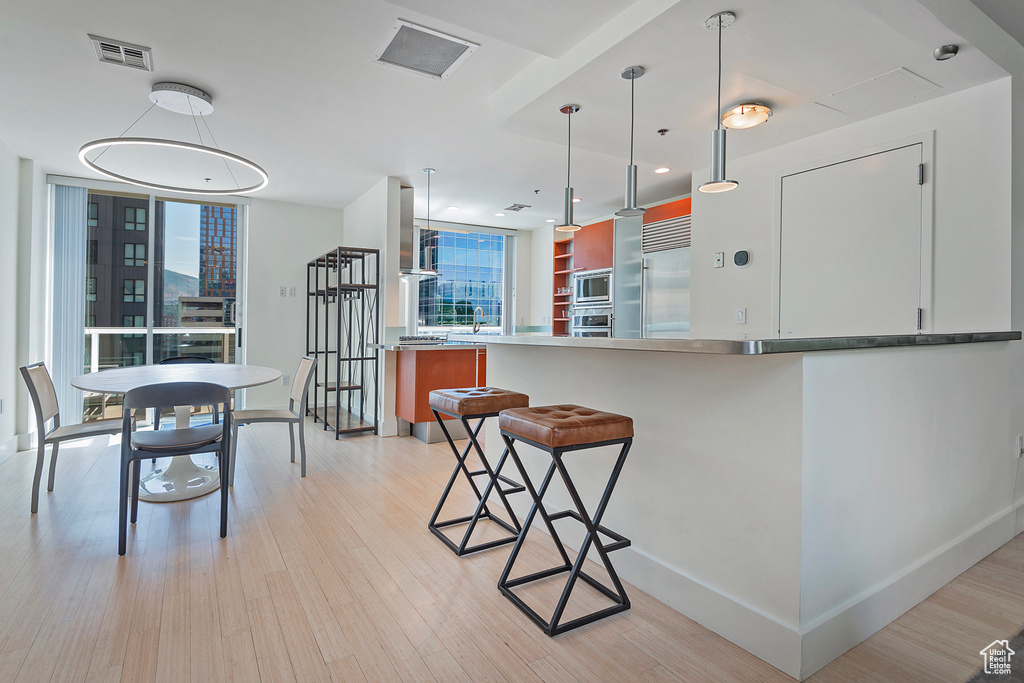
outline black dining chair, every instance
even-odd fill
[[[223,539],[227,533],[228,469],[230,457],[230,411],[231,391],[225,386],[200,382],[181,382],[148,385],[132,389],[125,394],[121,452],[118,555],[124,555],[126,551],[128,507],[128,498],[131,494],[131,524],[135,523],[137,518],[141,460],[153,457],[163,457],[217,452],[221,487],[221,518],[220,535]],[[133,431],[130,416],[133,410],[159,407],[164,405],[220,406],[225,416],[223,423],[163,431]]]

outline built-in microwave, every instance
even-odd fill
[[[598,269],[600,270],[581,271],[574,274],[574,290],[573,303],[578,306],[582,304],[592,305],[596,304],[611,305],[612,301],[612,269]]]

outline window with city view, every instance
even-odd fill
[[[506,238],[501,235],[486,233],[467,233],[444,230],[421,229],[419,242],[420,262],[424,267],[437,271],[438,277],[422,279],[419,284],[418,315],[418,331],[423,334],[472,327],[475,309],[482,309],[476,313],[478,320],[487,331],[500,332],[502,327]]]
[[[236,294],[237,208],[157,199],[151,212],[149,198],[90,193],[88,211],[85,371],[96,371],[111,367],[155,363],[173,356],[203,356],[219,362],[234,362],[234,306]],[[119,407],[104,397],[86,395],[85,420],[119,415]]]

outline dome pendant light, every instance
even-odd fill
[[[715,193],[728,191],[738,187],[739,182],[726,179],[726,130],[721,128],[721,83],[722,61],[721,55],[722,31],[736,21],[735,13],[728,11],[724,11],[710,17],[705,23],[708,30],[718,30],[718,84],[716,117],[717,125],[712,135],[711,179],[698,187],[699,192],[710,193]]]
[[[564,202],[564,209],[563,220],[561,224],[555,226],[555,231],[566,232],[574,232],[580,230],[582,226],[578,225],[573,222],[573,205],[574,201],[573,190],[571,186],[571,116],[580,110],[579,105],[571,104],[567,104],[560,107],[559,111],[567,115],[568,119],[567,152],[567,184],[565,189]]]
[[[637,168],[633,161],[634,122],[635,112],[634,96],[635,92],[635,80],[645,75],[645,69],[641,66],[632,66],[621,72],[622,78],[630,80],[631,92],[630,154],[630,163],[626,170],[625,195],[625,208],[616,211],[615,215],[622,217],[638,216],[646,213],[646,209],[637,207],[636,187],[637,179]]]

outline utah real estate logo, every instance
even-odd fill
[[[1009,644],[1007,640],[995,640],[980,652],[984,661],[983,670],[985,674],[1011,674],[1011,669],[1010,658],[1016,653],[1010,649]]]

